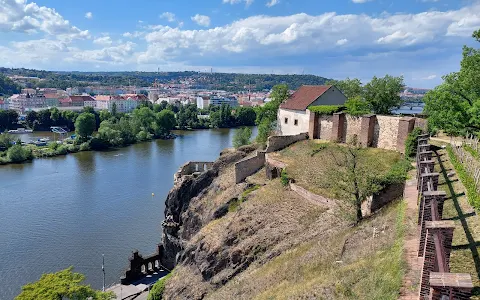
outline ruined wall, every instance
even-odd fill
[[[319,129],[319,138],[323,140],[330,140],[332,135],[333,122],[332,117],[333,116],[319,116],[317,122],[320,124]]]
[[[349,142],[355,134],[359,139],[361,132],[361,117],[356,117],[348,115],[346,115],[344,122],[344,126],[343,130],[342,141],[344,143]]]
[[[174,174],[174,183],[175,183],[182,178],[181,177],[188,175],[190,175],[196,172],[203,172],[208,170],[212,168],[213,164],[213,162],[205,162],[189,161],[180,167],[178,171]]]
[[[235,164],[235,182],[238,183],[242,182],[246,178],[251,175],[255,173],[265,165],[265,152],[261,151],[257,151],[257,152],[254,156],[245,158]]]
[[[307,190],[300,186],[296,185],[296,184],[291,182],[290,184],[290,188],[299,195],[303,198],[311,202],[323,204],[330,207],[335,205],[335,201],[331,199],[315,194]]]
[[[399,127],[399,124],[401,117],[389,116],[383,116],[377,115],[375,124],[373,142],[373,147],[385,149],[390,150],[397,150],[397,139]]]
[[[267,147],[265,151],[267,153],[274,152],[283,149],[288,146],[294,143],[302,140],[306,140],[308,135],[307,133],[299,133],[301,134],[294,135],[274,136],[270,136],[268,139],[267,143]]]

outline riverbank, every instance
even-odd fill
[[[170,132],[169,134],[158,138],[152,138],[148,140],[134,142],[130,144],[120,145],[113,147],[106,147],[102,149],[92,149],[91,142],[93,139],[83,143],[78,143],[72,139],[66,139],[63,141],[46,141],[45,146],[41,146],[29,144],[24,144],[23,141],[21,147],[15,140],[15,145],[9,148],[5,151],[0,151],[0,165],[28,163],[35,159],[44,158],[48,158],[86,151],[110,151],[130,146],[138,143],[151,142],[157,140],[165,140],[174,139],[178,136]],[[13,141],[16,135],[10,135]]]

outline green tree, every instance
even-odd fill
[[[6,95],[8,96],[14,94],[20,93],[21,88],[20,87],[20,86],[15,83],[9,78],[5,76],[2,74],[0,74],[0,95]]]
[[[368,103],[360,96],[356,96],[348,99],[345,104],[346,110],[347,113],[354,116],[359,116],[367,114],[371,112]]]
[[[176,124],[176,121],[175,116],[173,112],[168,110],[162,110],[162,111],[156,114],[156,119],[157,123],[163,130],[167,132],[175,128]]]
[[[99,116],[101,121],[102,122],[106,120],[108,120],[113,117],[112,113],[111,113],[107,110],[102,110],[99,112]]]
[[[39,280],[33,283],[30,283],[22,287],[22,292],[14,299],[19,300],[33,300],[42,299],[46,300],[79,299],[77,300],[83,299],[106,300],[115,299],[113,292],[102,292],[94,290],[88,285],[81,285],[85,278],[83,274],[72,272],[73,268],[69,268],[55,273],[43,274]]]
[[[52,125],[56,125],[56,126],[60,125],[59,122],[61,118],[61,114],[58,108],[54,107],[50,109],[50,118],[52,122]]]
[[[392,109],[400,106],[403,102],[400,96],[400,92],[401,92],[405,85],[403,80],[403,76],[397,77],[387,75],[382,78],[377,78],[375,75],[369,83],[365,85],[363,95],[365,100],[368,104],[371,110],[376,114],[390,114]]]
[[[20,145],[22,144],[17,141],[15,145],[11,146],[7,151],[7,157],[10,161],[11,162],[15,163],[22,162],[24,161],[33,159],[33,155],[31,149],[22,146]]]
[[[255,110],[251,107],[239,107],[235,109],[235,113],[236,125],[239,126],[255,126],[256,114]]]
[[[34,122],[38,120],[38,115],[36,111],[29,111],[26,116],[25,120],[27,124],[27,126],[33,129],[34,125]]]
[[[116,116],[117,114],[117,104],[114,102],[112,105],[112,112],[111,112],[113,116]]]
[[[238,148],[244,145],[246,145],[250,144],[250,140],[252,135],[252,130],[248,127],[243,127],[245,128],[240,128],[236,130],[233,139],[233,146],[236,148]]]
[[[444,81],[441,85],[430,91],[424,96],[425,108],[425,112],[428,116],[429,127],[444,130],[447,134],[456,135],[462,135],[468,133],[480,133],[480,49],[471,47],[463,46],[463,57],[460,66],[460,71],[449,74],[443,77]],[[472,36],[475,40],[480,42],[480,30],[476,30]]]
[[[4,134],[0,134],[0,151],[2,151],[9,148],[13,145],[14,139],[12,135],[5,133]]]
[[[361,97],[363,93],[363,89],[362,84],[360,80],[355,78],[353,79],[347,78],[344,80],[334,80],[327,82],[327,85],[333,85],[335,86],[349,99],[357,97]]]
[[[8,130],[9,129],[13,129],[17,127],[18,118],[19,116],[17,112],[13,110],[0,110],[0,131]]]
[[[95,117],[92,113],[84,112],[79,115],[76,119],[75,124],[75,128],[76,134],[85,139],[89,136],[91,136],[94,131],[96,127],[96,122]]]
[[[331,152],[331,162],[333,165],[328,170],[327,174],[332,189],[338,198],[345,201],[340,206],[350,219],[354,220],[357,225],[363,218],[361,206],[363,201],[373,194],[381,190],[382,186],[377,183],[377,179],[374,172],[370,167],[375,164],[362,162],[362,151],[366,150],[360,148],[354,140],[351,144],[346,147],[336,145]]]
[[[276,125],[277,115],[280,104],[285,101],[289,97],[288,86],[284,84],[280,84],[273,87],[272,92],[270,95],[271,101],[266,104],[262,107],[257,108],[256,115],[256,123],[258,126],[258,130],[257,141],[260,143],[265,143]]]

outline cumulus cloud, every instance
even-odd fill
[[[223,3],[226,4],[227,4],[227,3],[232,5],[241,3],[245,3],[245,6],[248,7],[255,1],[253,0],[223,0]],[[271,1],[275,1],[277,0],[273,0]]]
[[[271,0],[267,2],[266,6],[268,7],[272,7],[280,3],[280,0]]]
[[[132,32],[126,32],[122,34],[123,37],[130,38],[138,38],[146,34],[144,33],[146,32],[140,31],[136,31]]]
[[[170,12],[165,12],[160,15],[161,20],[162,19],[166,19],[169,22],[174,22],[176,19],[176,17],[174,13]]]
[[[432,80],[438,77],[436,76],[438,75],[433,74],[422,78],[424,80]]]
[[[98,50],[76,51],[72,51],[71,57],[66,58],[66,61],[75,62],[81,61],[82,62],[98,63],[121,64],[125,64],[131,61],[132,57],[134,57],[135,51],[134,51],[136,44],[130,41],[123,44],[114,46],[106,47],[102,49]]]
[[[71,38],[87,38],[89,35],[88,30],[83,31],[72,25],[53,9],[43,6],[39,6],[34,2],[27,3],[27,0],[0,0],[0,32],[9,32],[9,31],[30,33],[43,32],[52,35],[67,35]]]
[[[203,15],[197,14],[190,19],[199,25],[205,27],[209,27],[210,25],[210,17]]]
[[[94,18],[93,17],[93,13],[92,12],[88,12],[85,14],[85,18],[90,19]]]
[[[110,36],[106,36],[98,38],[97,38],[93,40],[93,43],[106,46],[111,45],[113,42]]]
[[[365,3],[373,0],[352,0],[353,3],[360,4]]]
[[[153,60],[157,57],[167,57],[171,59],[177,57],[214,56],[241,53],[260,56],[267,53],[271,56],[292,55],[304,53],[321,53],[332,50],[338,45],[348,43],[350,49],[372,49],[372,51],[383,51],[444,42],[446,36],[467,37],[480,25],[480,4],[475,4],[458,10],[444,11],[432,11],[413,14],[384,14],[374,17],[363,14],[359,15],[350,14],[342,15],[334,13],[326,13],[314,16],[303,13],[287,16],[254,16],[239,20],[225,26],[201,30],[184,30],[167,26],[158,26],[144,37],[149,44],[147,51],[140,55],[140,59],[148,61]]]

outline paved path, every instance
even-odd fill
[[[405,234],[404,253],[407,264],[407,270],[403,281],[399,299],[406,300],[418,300],[418,290],[420,278],[420,274],[422,259],[418,257],[418,249],[419,241],[417,221],[418,209],[417,203],[418,201],[418,193],[416,188],[417,182],[415,177],[416,171],[412,170],[409,174],[413,179],[407,181],[404,192],[404,199],[407,205],[406,210],[405,226],[406,229]]]
[[[124,285],[118,284],[111,287],[106,290],[108,291],[112,291],[116,294],[116,299],[122,300],[126,299],[130,300],[131,299],[147,299],[149,288],[156,282],[168,274],[168,272],[164,271],[160,271],[142,279],[132,284],[128,285]]]

